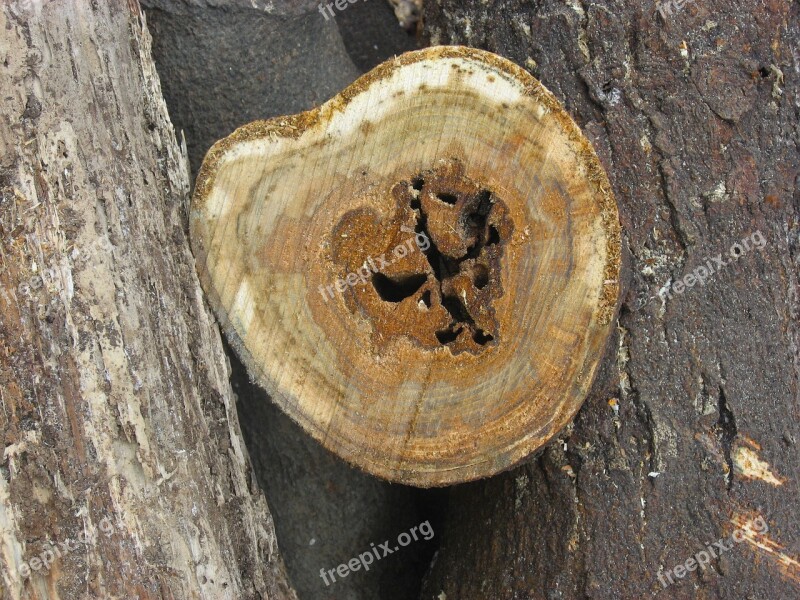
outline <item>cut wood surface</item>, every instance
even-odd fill
[[[591,147],[551,94],[521,68],[490,53],[463,48],[443,47],[409,53],[376,68],[326,104],[310,112],[249,124],[212,147],[201,168],[190,215],[192,243],[202,284],[226,334],[250,372],[292,418],[327,447],[355,465],[384,478],[422,486],[441,485],[490,475],[519,461],[561,429],[581,406],[604,350],[617,302],[620,252],[617,210],[610,187]]]

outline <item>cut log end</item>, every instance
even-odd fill
[[[193,198],[190,230],[201,282],[227,336],[254,377],[295,421],[337,455],[378,476],[416,486],[444,485],[488,476],[512,465],[546,442],[574,416],[588,391],[610,331],[619,293],[620,235],[616,206],[606,177],[589,143],[550,93],[522,69],[488,52],[458,47],[439,47],[406,54],[374,69],[325,105],[307,113],[249,124],[215,145],[206,157]]]

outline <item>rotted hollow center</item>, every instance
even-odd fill
[[[373,325],[373,340],[381,344],[402,335],[429,349],[446,346],[454,355],[465,351],[476,354],[499,341],[500,331],[492,302],[502,295],[501,264],[504,248],[513,231],[507,207],[492,191],[466,177],[461,163],[451,159],[394,186],[389,190],[397,209],[389,222],[380,222],[373,210],[361,209],[346,213],[335,228],[332,242],[334,263],[349,274],[358,273],[358,282],[343,293],[346,304],[353,313],[366,314]]]

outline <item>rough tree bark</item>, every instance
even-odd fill
[[[594,142],[614,186],[630,250],[616,360],[611,360],[564,440],[511,473],[451,490],[449,523],[422,597],[442,600],[573,598],[789,598],[797,596],[798,386],[800,359],[798,260],[798,4],[777,0],[762,4],[708,0],[688,3],[663,19],[651,2],[475,1],[429,0],[426,21],[431,41],[466,43],[498,52],[529,68],[564,104]],[[248,464],[238,434],[219,340],[201,299],[185,237],[186,174],[167,121],[139,16],[125,4],[83,6],[65,0],[54,4],[4,3],[0,9],[0,54],[3,91],[0,132],[0,427],[5,435],[0,484],[0,597],[288,597],[264,501],[247,478]],[[766,537],[748,530],[746,540],[664,590],[657,577],[758,515],[770,525]],[[758,230],[767,241],[699,284],[661,299],[658,292]],[[103,522],[105,516],[114,523],[113,536],[70,548],[49,567],[22,578],[21,564]]]
[[[0,6],[0,191],[0,424],[4,449],[0,472],[0,598],[296,598],[287,584],[265,499],[256,485],[237,421],[227,362],[217,330],[203,300],[186,238],[188,181],[185,153],[177,144],[150,55],[150,38],[136,2],[21,1]]]
[[[799,595],[798,465],[800,349],[798,275],[800,264],[798,117],[800,70],[798,4],[783,0],[761,3],[714,0],[668,5],[663,17],[652,2],[614,1],[429,0],[424,20],[431,43],[462,43],[494,51],[526,66],[559,98],[593,141],[610,177],[619,206],[631,263],[623,282],[626,289],[618,331],[618,351],[579,414],[573,428],[534,461],[502,476],[452,489],[447,530],[423,592],[424,600],[578,598],[793,598]],[[744,526],[744,541],[680,578],[671,569]],[[704,282],[680,289],[664,288],[709,263],[715,270]],[[736,260],[728,252],[746,238],[751,248]],[[751,525],[760,515],[770,529],[760,536]],[[714,260],[721,252],[730,264],[720,269]]]

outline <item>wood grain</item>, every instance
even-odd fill
[[[335,453],[377,476],[419,486],[443,485],[488,476],[512,465],[549,440],[578,410],[591,384],[612,323],[619,290],[620,233],[616,206],[606,177],[589,143],[552,95],[521,68],[488,52],[458,47],[435,47],[401,56],[376,68],[314,111],[249,124],[218,143],[208,152],[199,176],[191,210],[190,233],[201,283],[226,335],[252,375],[293,419]]]

